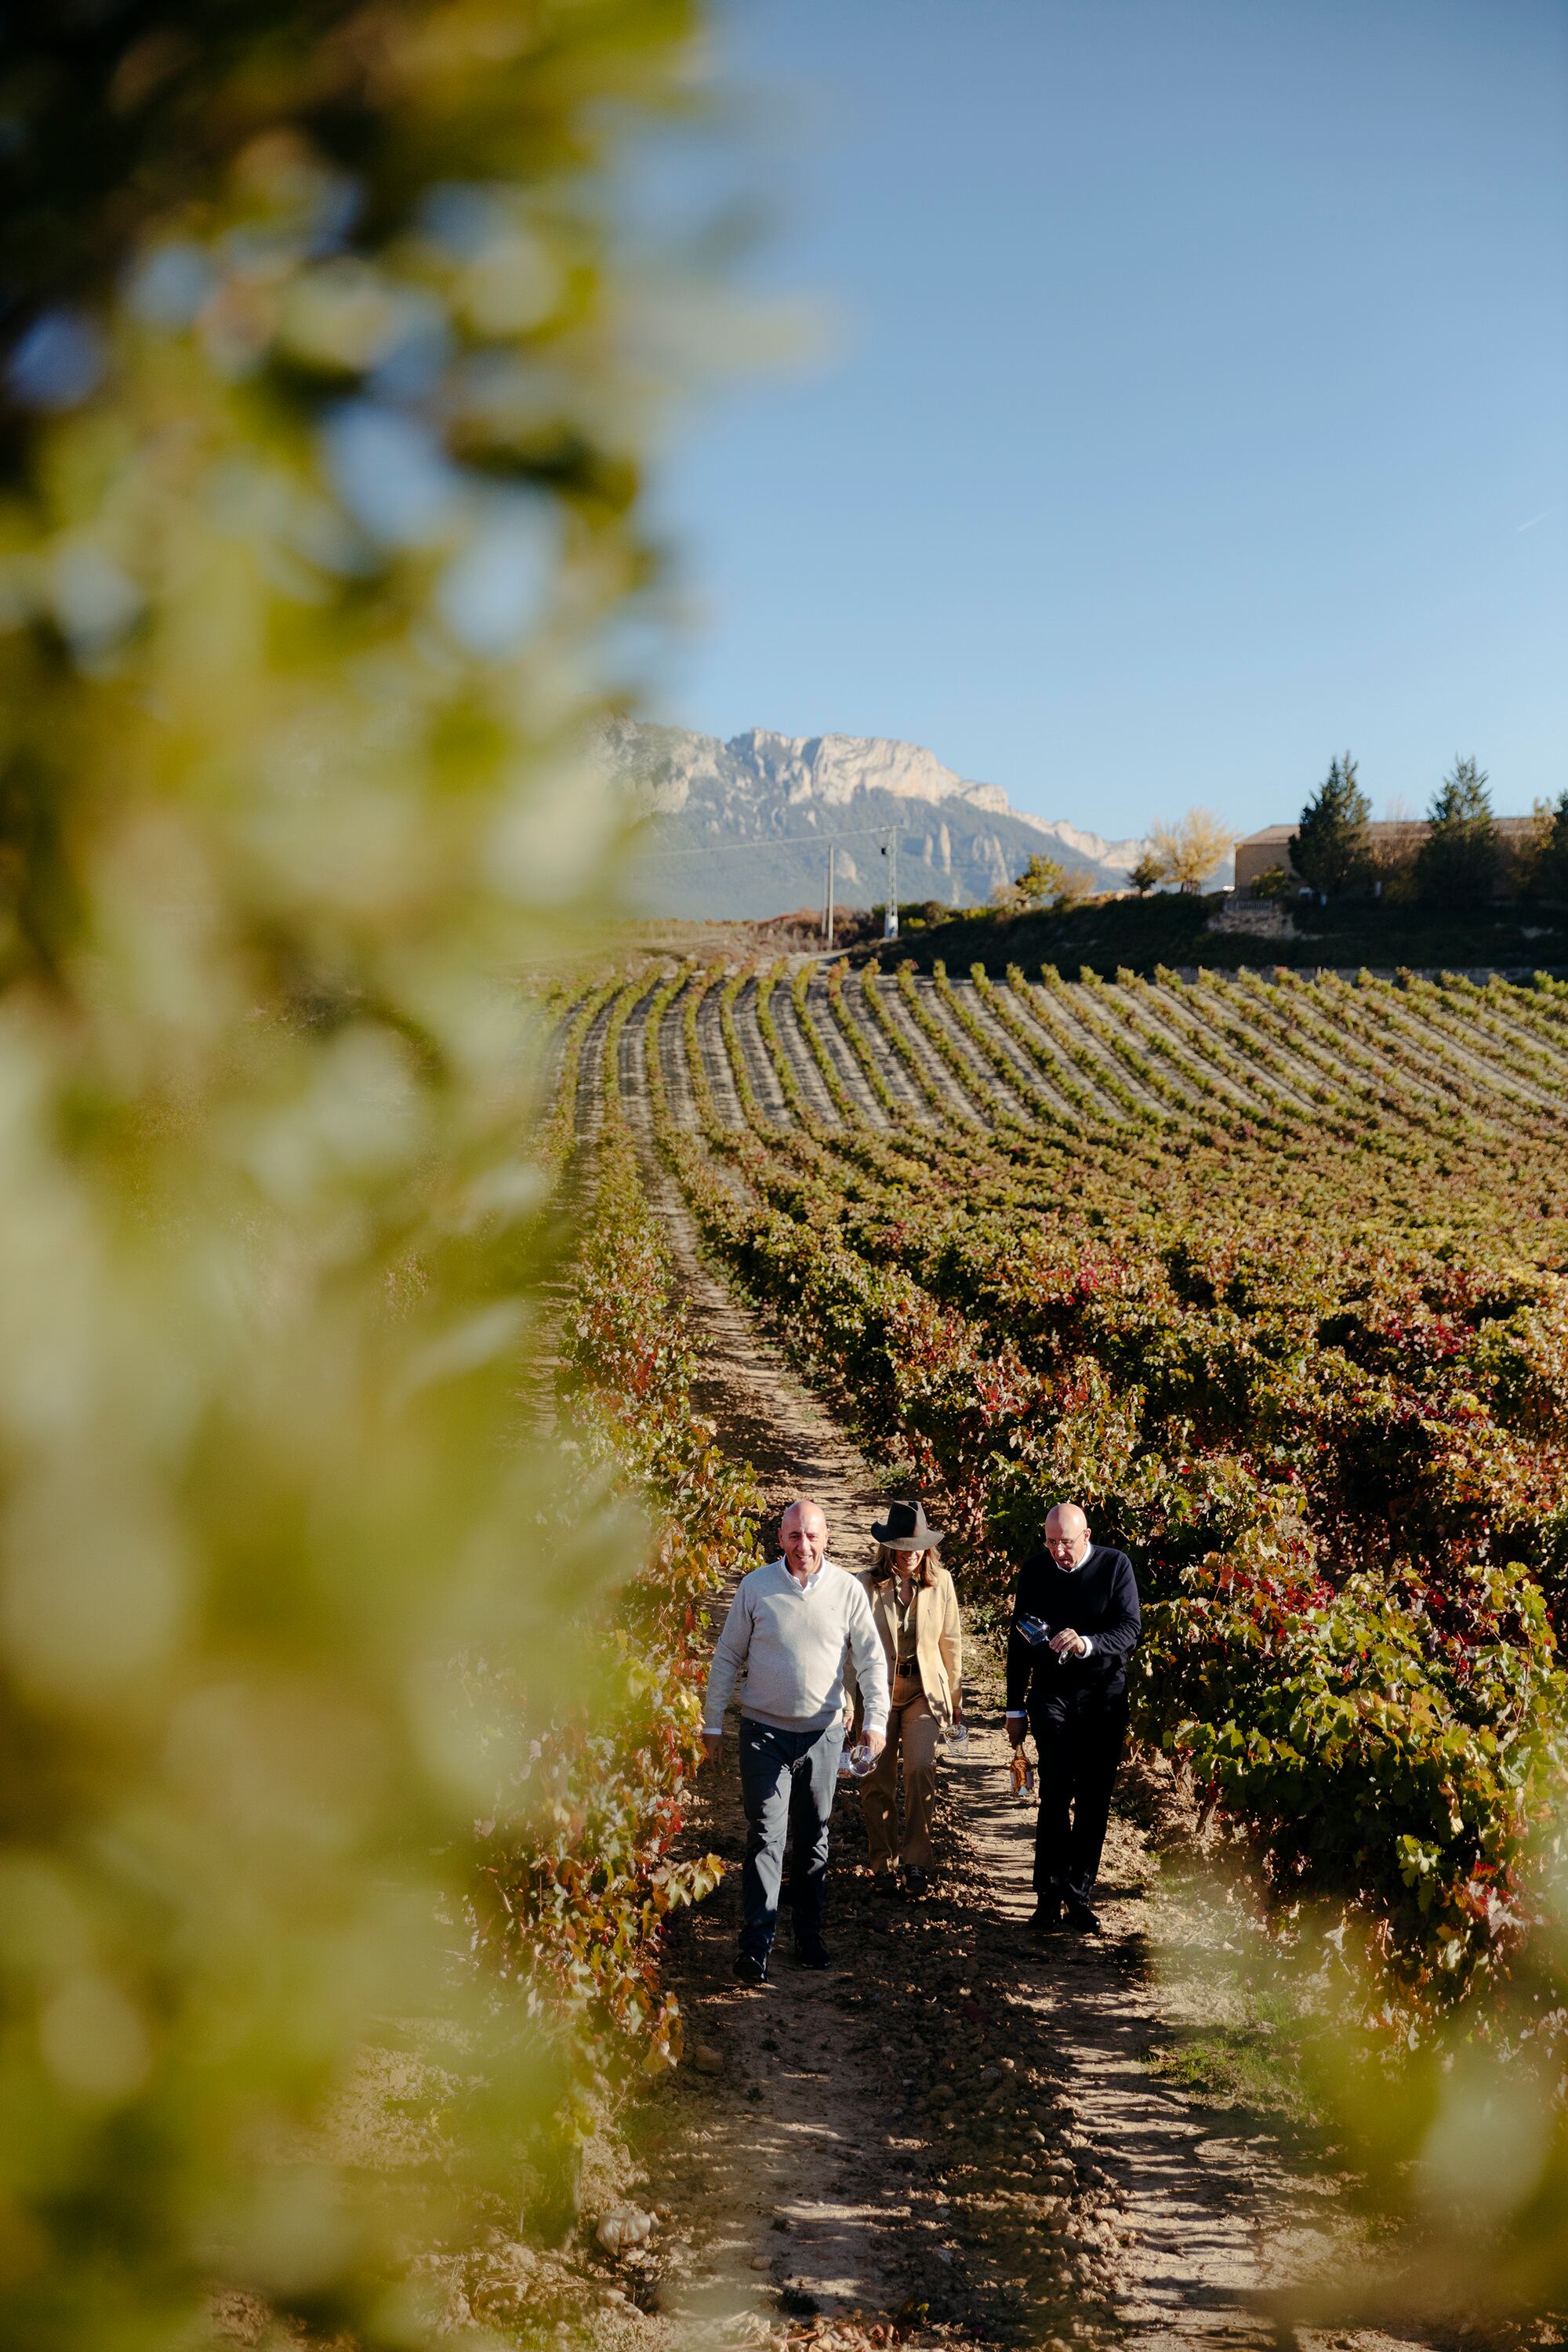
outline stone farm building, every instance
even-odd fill
[[[1305,887],[1290,863],[1289,844],[1298,827],[1291,823],[1267,826],[1237,842],[1235,854],[1235,889],[1237,897],[1252,896],[1258,878],[1272,869],[1285,867],[1289,889]],[[1364,830],[1375,869],[1392,870],[1412,859],[1430,829],[1426,819],[1372,821]],[[1493,824],[1505,855],[1500,861],[1496,896],[1508,897],[1513,888],[1513,854],[1522,849],[1537,831],[1538,817],[1498,817]]]

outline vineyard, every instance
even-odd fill
[[[1140,1730],[1188,1777],[1201,1804],[1247,1846],[1279,1920],[1328,1912],[1368,1956],[1382,2016],[1407,2032],[1502,1979],[1531,1919],[1524,1856],[1563,1786],[1568,1699],[1552,1632],[1568,1562],[1568,988],[1261,974],[989,978],[784,965],[650,971],[579,997],[563,1035],[560,1114],[604,1129],[623,1189],[659,1162],[674,1175],[708,1244],[880,1461],[939,1499],[970,1601],[996,1605],[1052,1501],[1081,1498],[1100,1536],[1134,1553],[1148,1605],[1136,1700]]]

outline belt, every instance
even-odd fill
[[[919,1671],[918,1656],[912,1656],[897,1660],[895,1672],[901,1676],[913,1675]]]

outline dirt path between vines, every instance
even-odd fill
[[[825,1977],[794,1969],[783,1951],[764,1991],[737,1988],[731,1974],[742,1830],[732,1749],[703,1786],[692,1840],[731,1864],[719,1894],[675,1927],[668,1970],[688,2018],[688,2057],[669,2089],[650,2100],[640,2153],[662,2233],[634,2291],[650,2352],[693,2342],[990,2344],[1270,2347],[1284,2342],[1265,2305],[1271,2287],[1354,2257],[1331,2180],[1311,2178],[1275,2130],[1207,2109],[1152,2076],[1148,2054],[1173,2034],[1150,1965],[1159,1859],[1131,1819],[1113,1820],[1100,1895],[1104,1931],[1099,1938],[1028,1937],[1030,1816],[1010,1798],[995,1654],[976,1643],[968,1661],[972,1761],[944,1768],[939,1841],[945,1865],[929,1900],[890,1902],[869,1886],[858,1800],[846,1793],[836,1819],[828,1933],[838,1964]],[[803,1492],[823,1503],[838,1559],[858,1565],[881,1495],[875,1473],[752,1315],[703,1262],[678,1190],[650,1154],[647,1172],[707,1359],[698,1400],[726,1450],[753,1465],[773,1512]],[[1365,2332],[1299,2336],[1314,2352],[1394,2352],[1407,2340]],[[637,1041],[626,1107],[637,1118]]]

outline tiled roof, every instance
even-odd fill
[[[1299,828],[1298,824],[1276,824],[1259,829],[1243,837],[1236,845],[1239,848],[1253,845],[1282,844],[1288,842]],[[1371,821],[1364,829],[1373,837],[1407,835],[1413,831],[1426,832],[1428,821],[1425,816],[1408,819]],[[1497,831],[1505,837],[1526,833],[1538,822],[1534,816],[1501,816],[1493,819]]]

